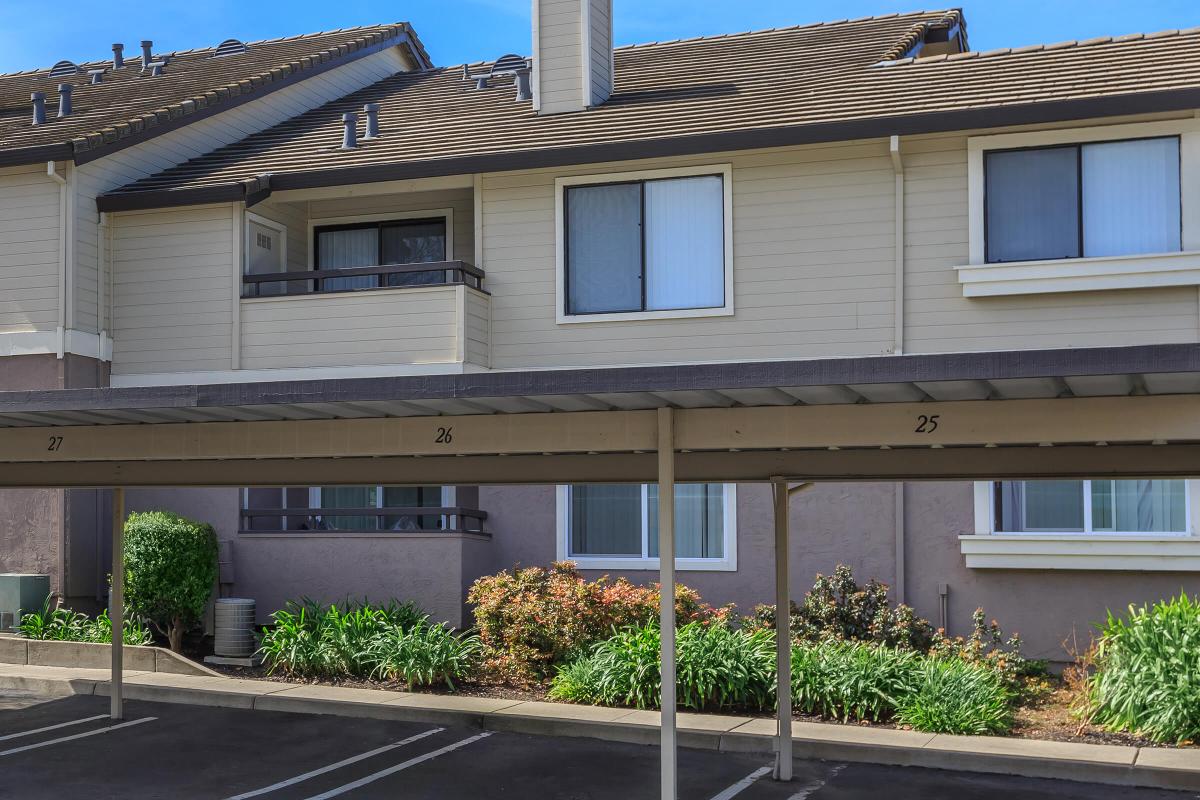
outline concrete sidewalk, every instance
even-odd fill
[[[417,721],[501,731],[658,744],[658,712],[462,696],[422,694],[141,671],[126,672],[126,698],[236,708]],[[990,737],[962,737],[846,725],[793,722],[796,757],[1054,778],[1120,785],[1200,791],[1200,749],[1141,748]],[[680,746],[729,752],[769,753],[774,746],[774,719],[682,713],[678,717]],[[0,664],[0,687],[56,695],[109,694],[108,670]]]

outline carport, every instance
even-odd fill
[[[788,599],[788,487],[813,481],[1189,476],[1200,471],[1200,346],[1188,345],[884,357],[748,364],[520,372],[273,383],[0,393],[0,487],[110,487],[114,489],[113,582],[110,616],[121,616],[121,521],[124,487],[571,483],[658,482],[660,497],[673,499],[675,482],[771,482],[775,489],[776,596],[783,607]],[[662,798],[675,798],[674,502],[659,502],[662,599]],[[777,779],[789,780],[791,771],[788,618],[777,614],[780,674]],[[122,717],[120,641],[113,644],[112,717]]]

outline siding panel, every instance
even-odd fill
[[[59,233],[60,187],[46,175],[46,166],[42,164],[0,170],[0,334],[7,333],[56,330],[58,322],[59,259],[60,244]]]

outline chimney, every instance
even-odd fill
[[[613,92],[613,61],[612,0],[533,0],[533,86],[534,108],[540,115],[579,111],[603,104]]]
[[[145,69],[152,61],[152,51],[153,43],[150,39],[141,41],[142,55],[142,68]]]
[[[64,118],[70,115],[72,110],[71,103],[72,85],[68,83],[63,83],[58,85],[59,103],[58,118]]]
[[[123,52],[124,45],[121,43],[114,43],[112,46],[113,58],[112,62],[114,70],[118,70],[124,67]]]
[[[44,125],[46,121],[45,108],[45,96],[44,92],[34,92],[30,94],[33,105],[33,110],[32,125]]]
[[[341,148],[343,150],[351,150],[357,148],[357,128],[358,114],[354,112],[347,112],[342,115],[342,120],[344,127],[344,131],[343,142]]]
[[[363,110],[366,116],[366,126],[364,140],[367,140],[379,138],[379,134],[378,115],[380,107],[380,103],[367,103],[363,106]]]

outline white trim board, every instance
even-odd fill
[[[59,350],[60,332],[56,330],[0,333],[0,357],[54,354],[61,359],[62,355]],[[113,345],[112,339],[106,334],[98,334],[75,330],[66,330],[63,334],[63,352],[111,362]]]
[[[684,167],[562,177],[555,179],[555,318],[557,324],[583,324],[613,322],[648,321],[734,315],[734,246],[732,165],[728,163]],[[567,187],[621,182],[704,176],[721,175],[723,184],[724,270],[724,306],[708,308],[569,315],[565,313],[566,300],[565,191]]]
[[[115,388],[203,384],[217,384],[338,379],[369,377],[397,377],[454,374],[482,371],[482,369],[456,362],[437,362],[420,364],[282,368],[131,374],[116,374],[111,377],[110,385]]]

